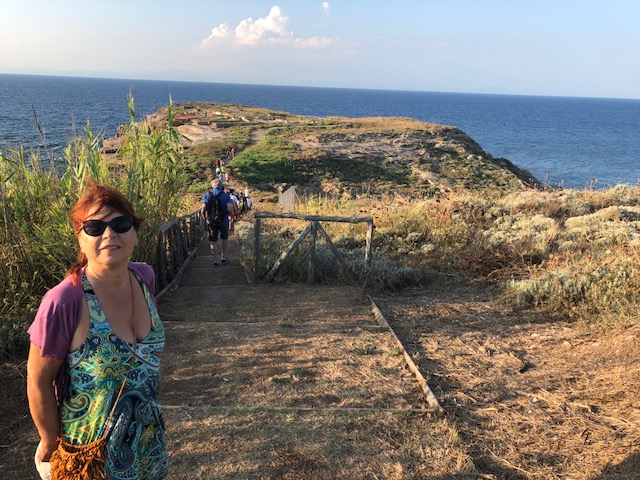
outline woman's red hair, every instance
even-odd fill
[[[73,207],[70,216],[73,229],[76,236],[80,234],[83,226],[83,222],[94,212],[96,212],[106,207],[118,212],[132,217],[133,221],[133,226],[136,232],[144,219],[136,215],[132,204],[121,192],[114,188],[103,184],[99,184],[92,180],[89,180],[85,191]],[[80,271],[87,263],[87,257],[78,249],[78,259],[74,265],[69,268],[66,275],[72,277],[72,282],[75,286],[78,282],[78,275]]]

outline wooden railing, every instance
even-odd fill
[[[175,219],[161,227],[158,233],[157,243],[156,270],[156,282],[157,300],[161,297],[178,282],[189,258],[191,257],[206,233],[206,225],[199,209],[191,213]]]
[[[268,218],[284,218],[305,220],[310,222],[306,228],[300,235],[281,255],[270,270],[261,281],[265,283],[272,281],[282,264],[290,253],[298,247],[309,234],[311,245],[309,259],[308,283],[315,283],[315,255],[317,232],[323,236],[327,244],[347,278],[355,281],[354,275],[319,221],[350,223],[368,223],[365,252],[365,264],[370,267],[374,226],[372,217],[343,217],[312,215],[305,215],[290,213],[264,212],[254,212],[255,221],[254,228],[254,283],[260,282],[259,262],[260,252],[261,219]]]
[[[156,273],[156,296],[158,300],[175,285],[179,282],[183,272],[198,246],[206,234],[206,225],[199,209],[191,213],[175,219],[161,227],[158,233],[157,242],[157,251],[155,267]],[[282,264],[290,253],[309,235],[311,241],[308,282],[313,284],[315,273],[315,254],[317,233],[321,234],[346,276],[354,281],[353,275],[348,266],[329,236],[319,222],[323,221],[349,223],[368,223],[364,261],[368,267],[371,263],[372,242],[374,226],[372,217],[341,217],[314,215],[301,215],[290,213],[262,212],[254,212],[255,225],[254,250],[254,280],[257,284],[260,280],[258,267],[260,254],[261,219],[270,218],[289,218],[309,221],[309,225],[295,241],[287,248],[262,280],[269,283],[274,277]]]

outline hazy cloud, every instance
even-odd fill
[[[329,2],[322,2],[322,5],[325,15],[327,15],[328,17],[330,8]]]
[[[298,47],[311,48],[319,48],[326,47],[332,44],[334,41],[333,39],[326,37],[315,36],[310,38],[294,38],[290,43],[294,46]]]
[[[18,45],[18,40],[16,36],[6,37],[4,37],[4,38],[0,36],[0,47],[13,47]]]
[[[287,29],[288,16],[283,15],[279,6],[273,6],[266,17],[255,20],[248,18],[243,20],[232,30],[227,23],[223,23],[213,28],[211,34],[201,41],[201,47],[206,48],[222,42],[229,42],[239,46],[252,47],[263,45],[285,45],[308,48],[318,48],[328,46],[333,42],[331,38],[314,36],[310,38],[296,37],[293,32]],[[324,1],[323,6],[327,12],[328,3]]]

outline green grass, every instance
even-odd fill
[[[246,183],[252,188],[260,188],[265,190],[274,189],[276,184],[285,183],[298,183],[304,181],[306,174],[298,161],[298,151],[295,144],[274,136],[268,136],[266,140],[254,146],[248,148],[235,158],[233,164],[234,172]]]

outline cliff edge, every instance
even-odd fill
[[[230,141],[238,133],[254,140],[242,148],[242,154],[233,162],[236,174],[253,187],[267,190],[275,188],[276,184],[298,184],[315,190],[337,193],[341,190],[366,187],[372,194],[408,190],[426,193],[462,188],[473,189],[495,189],[510,191],[539,187],[540,183],[531,173],[502,158],[496,158],[484,151],[480,145],[458,128],[405,118],[389,117],[356,118],[334,117],[306,117],[273,110],[229,104],[207,103],[186,103],[173,106],[173,125],[181,133],[183,146],[188,148],[203,142]],[[263,162],[267,151],[273,163],[274,178],[256,174],[254,161],[258,155]],[[165,127],[167,122],[167,106],[146,117],[149,127]],[[105,142],[105,147],[115,151],[119,142],[118,137]]]

